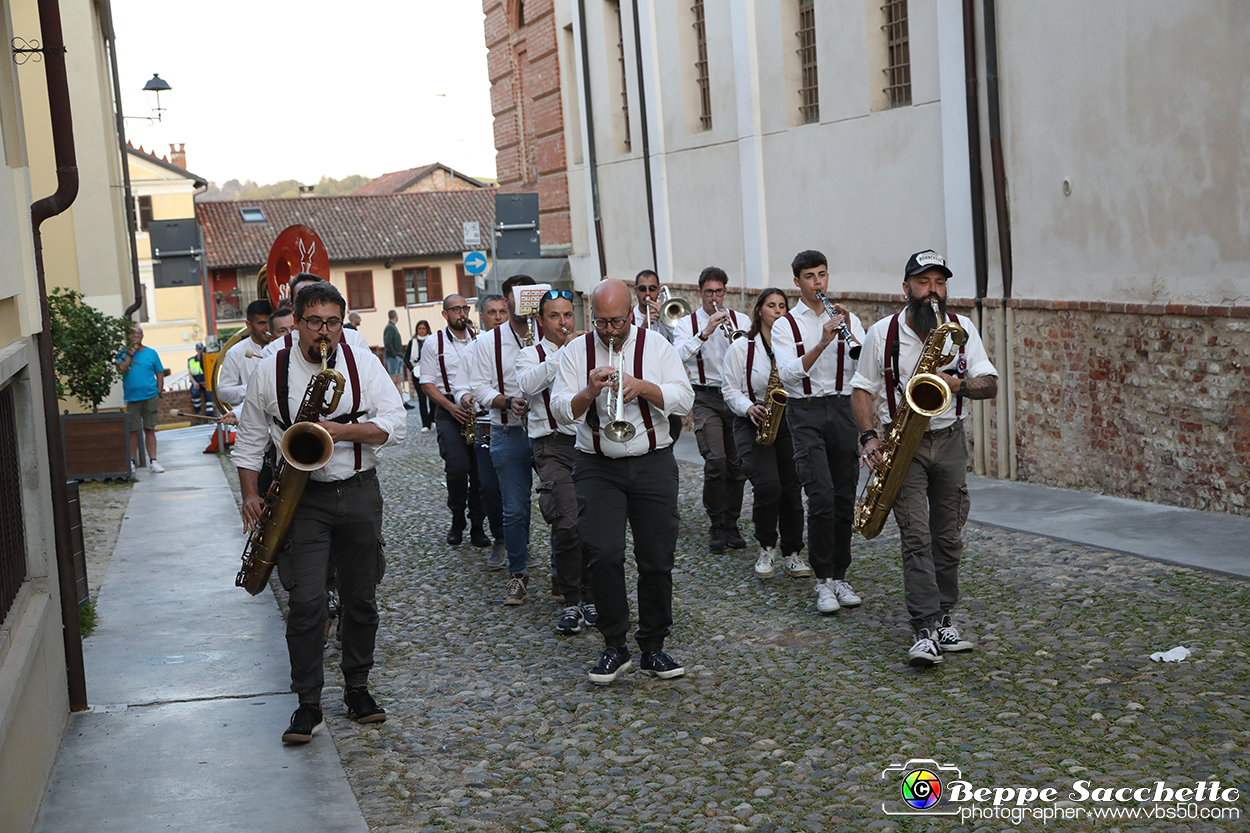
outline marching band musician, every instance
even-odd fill
[[[294,330],[294,321],[293,310],[288,307],[280,307],[269,314],[269,333],[271,342],[284,336]]]
[[[512,287],[534,285],[534,279],[527,275],[514,275],[505,280],[502,287],[509,314],[509,325],[497,327],[473,353],[469,366],[469,383],[473,399],[490,409],[491,423],[490,456],[498,479],[503,509],[503,529],[508,561],[509,579],[503,600],[504,605],[521,605],[527,596],[533,457],[525,420],[528,405],[517,382],[516,373],[517,358],[529,329],[528,317],[518,313]]]
[[[517,381],[529,404],[528,428],[533,447],[534,467],[539,479],[538,500],[541,513],[551,528],[551,544],[555,592],[563,597],[565,607],[555,626],[559,633],[575,634],[597,622],[597,613],[589,591],[584,549],[577,530],[577,504],[572,472],[576,451],[574,445],[577,426],[571,423],[560,423],[550,407],[551,387],[557,371],[559,352],[570,342],[584,334],[575,332],[573,293],[568,290],[551,289],[543,295],[539,308],[544,337],[537,343],[520,351],[517,361]]]
[[[713,552],[723,551],[727,546],[736,549],[745,548],[746,544],[737,527],[742,505],[745,481],[732,431],[733,414],[724,401],[721,390],[723,359],[731,341],[725,330],[744,330],[745,316],[723,307],[728,275],[719,267],[706,267],[699,276],[702,306],[674,328],[674,346],[685,365],[695,393],[692,415],[699,451],[705,462],[703,500],[710,521],[709,546]]]
[[[346,304],[338,290],[326,281],[307,288],[296,296],[295,311],[301,347],[284,349],[259,364],[251,377],[243,404],[234,457],[239,472],[245,525],[257,524],[267,507],[256,485],[263,452],[272,430],[276,443],[299,411],[311,378],[321,370],[320,344],[328,345],[330,360],[345,381],[337,409],[318,422],[334,441],[332,458],[324,467],[312,472],[295,512],[287,542],[279,554],[277,568],[282,585],[290,594],[286,633],[293,689],[300,701],[282,741],[305,744],[323,723],[321,706],[327,575],[330,550],[334,547],[343,623],[341,668],[344,676],[344,700],[350,717],[360,723],[383,722],[387,716],[367,690],[379,618],[375,592],[384,571],[384,545],[381,533],[383,503],[376,472],[382,449],[398,444],[406,435],[406,416],[399,396],[380,362],[365,358],[343,342],[341,334]]]
[[[912,255],[906,265],[903,286],[906,308],[874,324],[867,333],[858,369],[852,381],[854,410],[859,429],[864,461],[873,469],[880,463],[882,440],[903,404],[901,394],[917,365],[932,329],[947,321],[957,321],[968,337],[955,358],[937,371],[954,395],[946,411],[931,418],[908,468],[892,509],[900,532],[905,600],[916,637],[907,658],[912,667],[929,667],[942,661],[942,653],[973,650],[974,644],[961,637],[950,615],[959,599],[958,572],[963,546],[962,533],[970,508],[966,484],[967,448],[963,425],[970,412],[962,400],[992,399],[997,394],[997,374],[971,319],[946,312],[947,280],[953,275],[942,256],[930,249]],[[936,299],[944,320],[937,320],[929,300]],[[877,418],[883,427],[882,434],[876,430]]]
[[[733,431],[743,470],[753,486],[753,531],[761,549],[753,572],[762,579],[772,578],[778,565],[791,577],[811,576],[810,568],[802,557],[804,523],[801,486],[795,468],[792,438],[784,417],[780,422],[772,445],[760,445],[755,441],[766,416],[766,397],[775,362],[772,346],[772,324],[787,313],[788,305],[784,291],[768,287],[757,297],[747,338],[734,341],[726,354],[723,367],[723,394],[726,403],[734,414]]]
[[[821,299],[828,285],[827,259],[819,251],[809,250],[798,253],[792,263],[795,284],[800,290],[801,302],[772,325],[772,345],[788,398],[786,415],[794,447],[796,470],[808,497],[808,532],[809,560],[816,577],[817,612],[832,615],[842,607],[855,607],[863,602],[845,578],[851,562],[851,540],[858,479],[856,425],[850,402],[852,377],[855,367],[851,347],[837,329],[845,322],[853,338],[861,344],[865,334],[859,319],[842,305],[833,305],[838,314],[830,317]]]
[[[634,326],[651,329],[666,338],[671,343],[674,338],[673,332],[661,322],[659,299],[660,282],[657,272],[645,268],[636,275],[634,285],[636,300],[632,317]]]
[[[299,332],[298,326],[280,338],[275,338],[263,349],[262,359],[272,355],[285,348],[292,347],[298,344]],[[342,340],[362,355],[374,355],[364,335],[357,330],[343,326]],[[289,282],[290,298],[296,300],[300,291],[313,284],[327,281],[315,274],[303,272],[292,276]]]
[[[464,440],[463,425],[475,417],[455,402],[452,382],[475,336],[469,324],[470,307],[462,295],[453,294],[444,297],[442,315],[448,325],[430,338],[429,348],[422,352],[418,376],[419,383],[427,398],[436,405],[435,424],[440,455],[444,463],[448,508],[453,519],[446,535],[446,542],[452,546],[460,546],[466,525],[471,525],[470,540],[474,547],[488,546],[491,542],[483,527],[485,513],[479,488],[479,475],[476,452]]]
[[[272,309],[268,301],[262,299],[251,302],[247,307],[245,324],[249,337],[238,342],[226,353],[218,379],[217,395],[221,401],[233,407],[242,402],[251,373],[260,360],[262,352],[270,340],[269,319]]]
[[[578,506],[577,530],[587,550],[591,584],[599,614],[597,626],[606,643],[597,665],[589,673],[590,682],[607,686],[632,665],[626,642],[630,617],[624,565],[627,521],[632,529],[638,578],[638,628],[636,634],[643,672],[666,679],[681,676],[685,670],[662,650],[672,624],[672,571],[679,528],[678,477],[667,416],[688,413],[695,396],[675,349],[664,339],[631,325],[630,288],[622,281],[607,279],[598,284],[592,294],[594,331],[563,347],[550,402],[559,422],[578,424],[573,476]],[[623,441],[612,441],[605,430],[619,421],[632,426],[633,436]]]

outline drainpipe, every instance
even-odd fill
[[[985,313],[983,301],[988,291],[988,278],[985,203],[980,136],[979,93],[975,29],[975,0],[962,0],[962,11],[966,98],[965,106],[967,125],[975,278],[975,324],[981,332],[985,332]],[[987,402],[975,402],[975,447],[974,470],[977,475],[985,475],[988,470],[987,452],[989,439],[988,411]]]
[[[40,301],[41,331],[35,335],[43,390],[43,403],[49,459],[57,562],[70,709],[83,712],[88,707],[71,544],[65,461],[55,384],[50,317],[42,252],[41,223],[67,210],[77,196],[79,181],[74,145],[69,89],[66,70],[65,51],[58,0],[38,0],[38,5],[58,187],[55,193],[32,204],[31,213],[37,283]]]
[[[578,7],[579,30],[582,48],[582,69],[585,104],[586,130],[588,143],[587,164],[589,170],[592,196],[593,217],[599,261],[601,279],[607,276],[607,272],[598,184],[596,148],[594,129],[594,113],[592,103],[589,59],[586,26],[586,10],[584,0],[579,0]]]
[[[633,0],[632,5],[638,85],[638,96],[644,170],[645,188],[652,257],[651,269],[658,269],[657,240],[655,222],[652,178],[649,160],[649,140],[646,101],[639,17],[637,0]]]

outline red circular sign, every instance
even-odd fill
[[[314,230],[304,225],[292,225],[281,232],[271,246],[266,267],[266,278],[271,302],[276,306],[288,300],[290,292],[289,279],[300,272],[315,274],[327,282],[330,278],[329,260],[324,243]]]

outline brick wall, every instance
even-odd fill
[[[165,425],[190,421],[194,424],[209,424],[200,420],[190,420],[186,417],[177,415],[175,411],[182,411],[188,413],[194,413],[191,403],[190,389],[175,391],[166,391],[161,395],[158,414],[158,425]]]

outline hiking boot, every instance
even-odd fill
[[[778,552],[775,547],[762,547],[758,558],[754,568],[755,575],[759,578],[764,579],[772,578],[775,574],[775,563],[778,559]]]
[[[301,703],[291,717],[290,724],[282,738],[283,743],[307,743],[318,729],[325,728],[321,709],[313,705]]]
[[[580,633],[585,625],[580,606],[570,606],[565,608],[562,615],[557,621],[555,627],[558,632],[569,635]]]
[[[615,681],[621,673],[631,668],[632,664],[629,653],[627,648],[606,647],[603,651],[597,664],[588,674],[590,681],[598,685],[608,685]]]
[[[505,596],[503,600],[503,604],[508,605],[519,605],[523,603],[527,595],[528,580],[528,576],[520,574],[512,574],[508,584]]]
[[[782,561],[782,568],[787,575],[794,578],[809,577],[812,575],[812,571],[808,563],[797,551],[786,556]]]
[[[962,638],[954,625],[951,615],[947,614],[942,616],[936,629],[938,646],[942,652],[961,652],[973,650],[975,644]]]
[[[850,584],[844,580],[833,580],[832,585],[838,602],[841,607],[855,607],[862,604],[862,599],[859,595],[855,593]]]
[[[686,673],[684,667],[677,663],[661,650],[656,649],[642,653],[640,665],[641,670],[646,674],[663,679],[669,679],[682,676]]]
[[[493,543],[491,552],[486,561],[486,569],[490,571],[497,571],[502,569],[506,566],[507,560],[507,555],[505,543],[501,540],[497,540]]]
[[[817,599],[816,605],[818,612],[828,615],[835,613],[841,608],[834,588],[832,579],[817,580],[815,587]]]
[[[385,722],[387,713],[376,702],[364,685],[346,689],[344,700],[349,717],[359,723],[364,724]]]
[[[908,663],[911,667],[922,668],[927,668],[942,662],[941,651],[927,628],[917,630],[915,641],[908,654]]]
[[[710,526],[709,535],[709,549],[713,552],[720,552],[725,550],[727,546],[725,531],[719,524],[714,524]]]
[[[727,546],[734,549],[744,549],[747,544],[735,523],[723,527]]]
[[[486,533],[481,523],[472,524],[470,535],[470,543],[475,547],[486,547],[492,545],[492,540]]]

